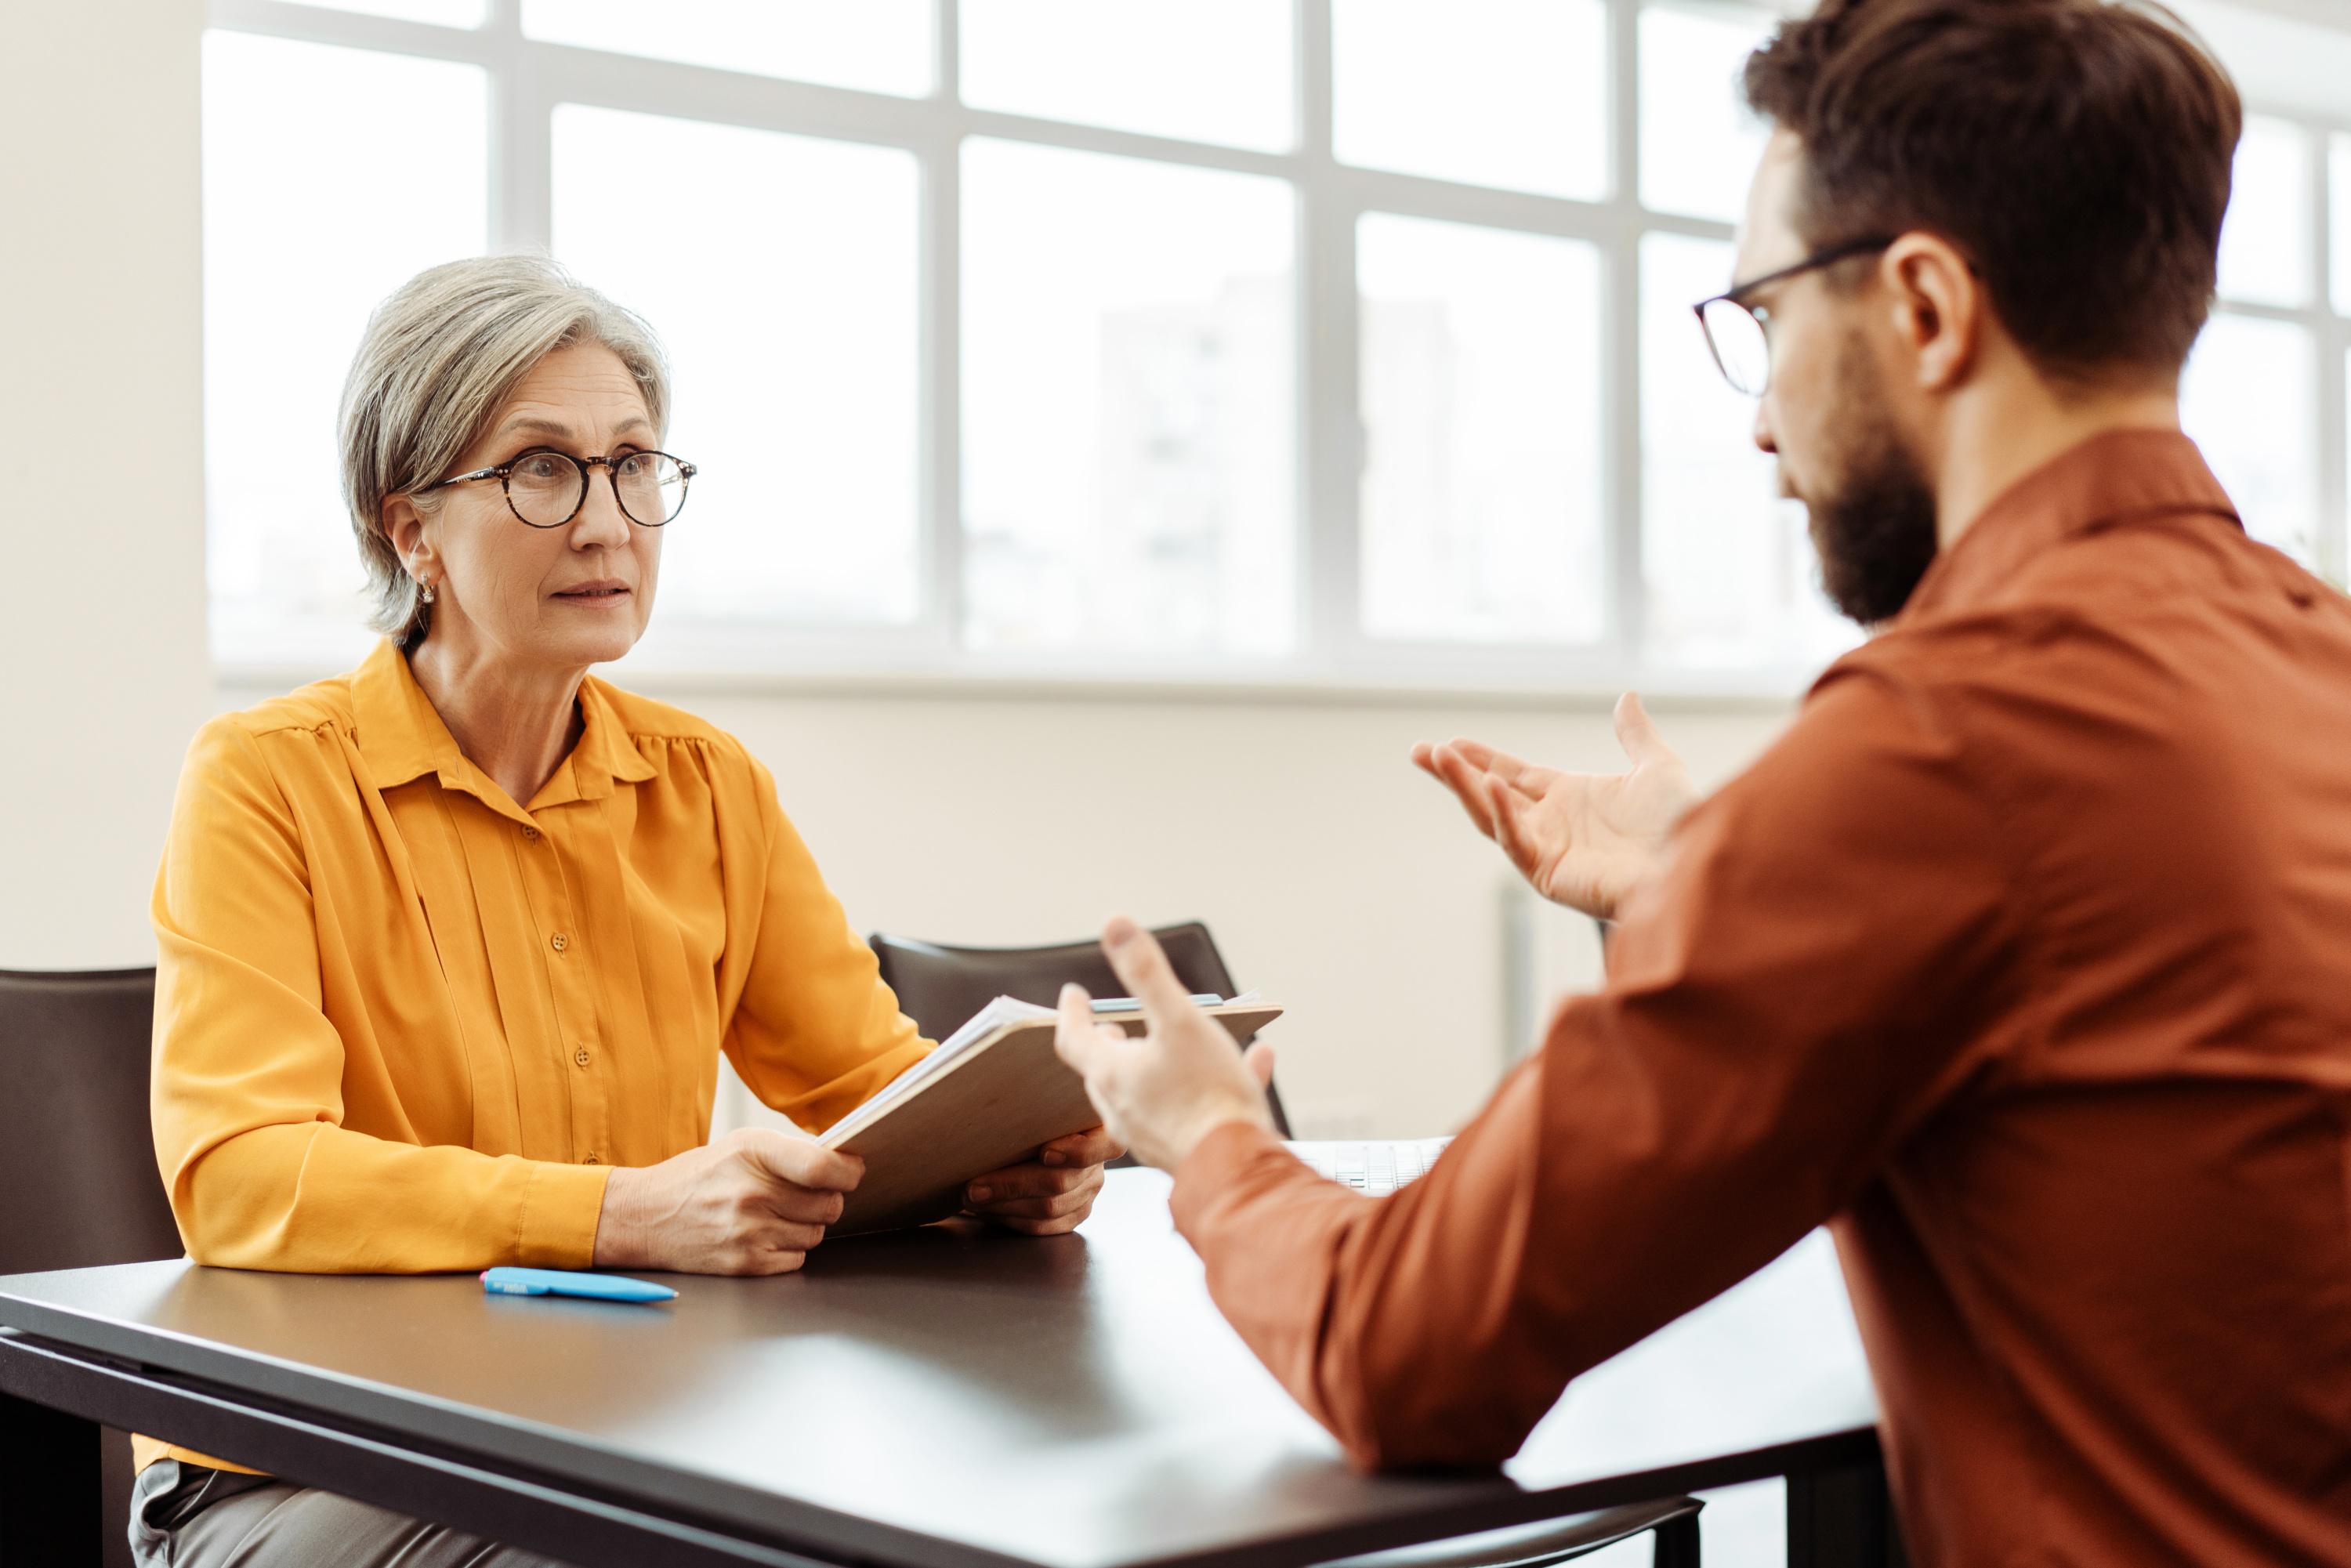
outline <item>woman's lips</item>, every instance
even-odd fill
[[[627,600],[631,595],[631,591],[624,587],[591,587],[558,591],[553,597],[576,603],[609,603]]]

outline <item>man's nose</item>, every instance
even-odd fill
[[[1765,455],[1777,455],[1776,437],[1773,431],[1768,397],[1758,400],[1752,434],[1753,443]]]

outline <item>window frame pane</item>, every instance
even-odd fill
[[[554,107],[551,129],[551,253],[580,276],[647,315],[671,358],[673,402],[667,448],[700,467],[691,513],[664,538],[663,592],[642,651],[651,664],[689,664],[699,646],[739,642],[780,623],[813,633],[910,628],[921,619],[922,462],[919,443],[920,164],[905,150],[562,101]],[[612,235],[614,183],[657,180],[662,201],[678,205],[677,228],[632,255]],[[776,274],[777,303],[740,309],[719,300],[758,298],[754,286],[684,285],[644,275],[643,255],[674,249],[738,279],[752,267]],[[872,225],[853,254],[790,244],[793,225],[841,221]],[[868,308],[856,333],[841,317],[873,289],[903,290],[900,319]],[[744,395],[712,400],[695,372],[697,359],[712,380],[732,374]],[[774,202],[729,204],[731,182],[755,178]],[[883,412],[869,434],[838,421],[851,409]],[[797,593],[799,609],[761,614],[747,607]],[[643,172],[629,166],[632,140],[651,144]],[[575,172],[561,167],[567,145],[590,166]],[[741,552],[731,570],[712,556],[731,547]],[[852,537],[846,549],[824,544],[835,533]]]
[[[842,628],[779,623],[696,658],[695,670],[787,680],[783,673],[1088,682],[1127,678],[1602,694],[1628,684],[1730,695],[1793,695],[1817,665],[1716,671],[1671,664],[1672,649],[1644,634],[1644,534],[1669,497],[1644,495],[1644,323],[1662,308],[1641,297],[1641,245],[1652,234],[1728,240],[1730,223],[1645,208],[1637,139],[1602,151],[1606,186],[1574,199],[1332,163],[1329,93],[1334,42],[1322,0],[1303,0],[1294,57],[1296,102],[1326,111],[1319,124],[1301,114],[1296,145],[1268,151],[995,113],[960,100],[955,60],[935,59],[928,96],[898,96],[536,41],[521,36],[516,4],[493,5],[483,26],[468,29],[318,5],[207,0],[210,27],[410,54],[480,67],[491,78],[488,249],[544,246],[549,238],[549,114],[559,100],[902,149],[921,165],[919,614],[909,625]],[[1240,666],[1212,659],[1037,659],[961,647],[967,614],[962,566],[961,191],[953,149],[976,135],[1287,180],[1301,209],[1295,267],[1299,641],[1292,651]],[[1354,295],[1354,225],[1373,211],[1596,243],[1604,256],[1599,466],[1603,474],[1607,636],[1590,649],[1525,644],[1401,648],[1365,636],[1362,579],[1360,305]],[[2252,110],[2292,121],[2327,159],[2308,183],[2311,204],[2332,198],[2333,221],[2312,224],[2307,275],[2318,291],[2301,305],[2245,310],[2306,325],[2318,340],[2319,559],[2342,570],[2351,440],[2351,389],[2335,379],[2333,355],[2351,346],[2351,124],[2322,125],[2256,102]],[[1602,80],[1619,105],[1606,129],[1639,120],[1640,19],[1653,5],[1706,14],[1706,0],[1607,0],[1611,22]],[[233,635],[219,649],[224,667],[287,669],[292,656]]]
[[[972,137],[961,146],[962,301],[964,617],[957,632],[967,650],[1029,655],[1073,648],[1145,658],[1186,657],[1218,664],[1249,655],[1283,657],[1295,646],[1297,292],[1297,193],[1285,183],[1235,171],[1192,168],[996,137]],[[1057,465],[1064,506],[1014,499],[1008,456],[973,460],[973,427],[1001,423],[1010,392],[984,382],[983,352],[1001,363],[1067,352],[1090,326],[1047,319],[1052,305],[1041,301],[1014,331],[998,329],[1005,298],[980,298],[979,289],[1018,289],[1032,273],[1049,276],[1078,246],[1055,235],[1024,261],[1028,235],[1046,234],[1053,214],[1035,209],[1054,181],[1072,193],[1096,182],[1084,205],[1103,212],[1118,199],[1098,183],[1123,172],[1174,202],[1260,210],[1251,265],[1279,268],[1280,287],[1270,300],[1252,273],[1227,276],[1213,299],[1199,299],[1172,253],[1177,234],[1162,234],[1156,255],[1122,257],[1124,267],[1157,263],[1147,300],[1113,300],[1091,325],[1101,413],[1089,431],[1084,411],[1068,414],[1069,434],[1094,451]],[[1280,312],[1273,355],[1248,382],[1274,379],[1257,403],[1259,419],[1288,422],[1288,438],[1249,483],[1255,423],[1232,417],[1233,386],[1217,369],[1234,349],[1265,348],[1249,330],[1252,309]],[[1020,567],[1021,534],[1049,535],[1089,486],[1096,489],[1098,549]],[[1063,576],[1061,630],[1002,612],[995,593],[1015,591],[1023,573]],[[1162,598],[1149,581],[1118,580],[1120,555],[1159,559],[1170,571],[1187,564],[1215,588],[1190,600]],[[990,200],[1032,204],[1019,238],[994,234]],[[1279,520],[1277,538],[1211,526],[1217,513]],[[1129,641],[1128,614],[1178,641]],[[1197,333],[1213,340],[1187,357],[1176,340]],[[1169,454],[1164,468],[1136,457],[1153,447]],[[1084,283],[1066,277],[1056,295],[1076,296]],[[1104,244],[1116,253],[1119,224],[1111,224]],[[1156,213],[1124,214],[1139,225],[1159,221]],[[1205,449],[1207,464],[1186,464],[1184,454]],[[1052,395],[1031,387],[1022,406]],[[1186,433],[1187,414],[1205,428]],[[1123,443],[1113,432],[1131,421]]]
[[[1426,282],[1405,286],[1402,298],[1374,275],[1415,271],[1411,251],[1443,252],[1489,264],[1478,294],[1515,275],[1523,297],[1541,301],[1553,265],[1564,279],[1568,315],[1556,324],[1571,343],[1580,329],[1594,336],[1608,307],[1604,256],[1593,242],[1374,211],[1356,222],[1359,401],[1365,430],[1359,518],[1363,636],[1367,643],[1401,646],[1598,648],[1609,634],[1607,498],[1600,472],[1605,374],[1596,347],[1586,365],[1565,358],[1541,391],[1567,400],[1568,413],[1589,412],[1583,439],[1562,431],[1542,455],[1535,486],[1557,485],[1553,567],[1573,577],[1574,558],[1588,549],[1589,584],[1570,591],[1586,606],[1553,600],[1534,623],[1548,626],[1555,612],[1562,622],[1551,630],[1495,635],[1479,623],[1526,612],[1493,600],[1504,580],[1536,571],[1543,539],[1498,559],[1482,536],[1520,510],[1512,494],[1530,487],[1527,465],[1511,461],[1509,419],[1524,416],[1525,398],[1495,395],[1489,373],[1501,336],[1522,337],[1529,324],[1515,309],[1508,334],[1492,333],[1493,321],[1455,321],[1478,303],[1457,293],[1431,299]],[[1382,406],[1421,387],[1439,389],[1428,405],[1459,410],[1456,439],[1444,440],[1444,427],[1424,433],[1438,439],[1395,465],[1424,479],[1424,493],[1399,505],[1380,496],[1390,457],[1383,448]],[[1416,617],[1384,597],[1402,583],[1446,584],[1468,599]],[[1416,338],[1427,358],[1416,377],[1405,362]],[[1396,351],[1393,384],[1382,378],[1383,347]],[[1443,535],[1470,534],[1466,549],[1444,549]],[[1407,559],[1392,567],[1379,558],[1384,543]],[[1520,449],[1538,444],[1533,432],[1520,431]],[[1589,303],[1589,317],[1576,319],[1575,306]]]
[[[208,28],[202,40],[204,185],[204,375],[208,629],[215,663],[297,661],[335,668],[355,662],[368,645],[366,582],[341,491],[335,412],[343,375],[370,309],[413,273],[447,256],[445,248],[421,241],[423,233],[488,236],[492,81],[486,70],[462,63],[258,33]],[[236,123],[263,105],[260,82],[332,98],[341,110],[372,88],[382,92],[376,115],[358,117],[383,138],[356,171],[351,148],[287,135],[266,119]],[[424,155],[444,172],[436,188],[413,193],[404,224],[387,231],[378,219],[379,192],[397,183],[436,134],[451,144]],[[240,140],[259,140],[259,155],[280,162],[262,182],[239,181],[224,160],[238,155]],[[399,109],[432,82],[455,93],[415,129],[402,130]],[[316,249],[340,208],[350,240],[331,254]],[[332,308],[307,311],[305,295],[334,294]],[[471,141],[480,148],[476,162],[446,154]],[[240,70],[260,73],[235,91],[229,78]]]

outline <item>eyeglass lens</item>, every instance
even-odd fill
[[[1701,315],[1709,344],[1724,376],[1739,392],[1759,396],[1767,385],[1770,369],[1769,344],[1763,326],[1749,310],[1728,298],[1709,301]]]
[[[590,473],[579,461],[562,453],[538,452],[527,454],[514,464],[507,477],[507,493],[518,517],[534,527],[556,527],[571,520],[585,501]],[[661,526],[674,517],[683,506],[687,489],[686,475],[679,464],[665,454],[641,451],[612,459],[609,469],[619,507],[631,520],[644,526]]]

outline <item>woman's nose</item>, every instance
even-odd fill
[[[601,465],[590,470],[591,476],[584,505],[573,521],[571,542],[575,548],[628,544],[631,522],[620,507],[608,469]]]

